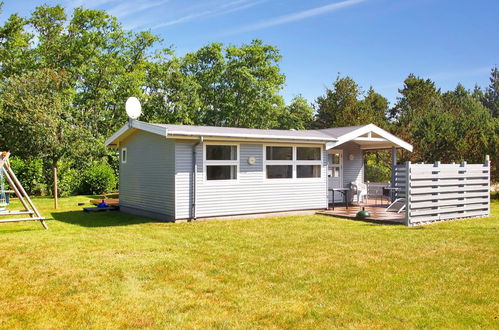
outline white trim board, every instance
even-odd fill
[[[344,135],[340,136],[336,142],[330,142],[326,143],[326,149],[332,149],[337,147],[347,142],[357,140],[359,142],[363,141],[380,142],[382,143],[384,141],[378,141],[379,138],[368,137],[366,138],[361,138],[361,136],[370,133],[374,133],[380,136],[385,140],[394,144],[399,147],[403,148],[411,152],[413,151],[413,146],[397,137],[373,124],[369,124]]]

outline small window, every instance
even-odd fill
[[[127,163],[127,148],[122,148],[121,151],[121,161],[123,164]]]
[[[297,147],[297,160],[321,160],[321,148],[315,147]]]
[[[266,168],[267,178],[270,179],[291,178],[293,177],[293,166],[291,165],[267,165]]]
[[[339,165],[341,162],[341,155],[338,153],[334,153],[336,154],[329,154],[329,164],[334,165]]]
[[[297,165],[297,178],[320,178],[321,176],[321,165]]]
[[[205,150],[205,162],[206,180],[214,181],[217,180],[236,180],[238,175],[238,145],[215,145],[207,144]]]
[[[266,148],[266,160],[292,160],[293,158],[293,147],[270,146],[269,146],[267,147]]]
[[[206,148],[206,160],[237,160],[237,146],[233,145],[207,145]]]

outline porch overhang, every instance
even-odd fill
[[[373,150],[397,148],[401,148],[411,152],[413,151],[413,146],[399,138],[373,124],[369,124],[343,135],[339,137],[337,141],[326,143],[326,148],[327,150],[336,148],[348,142],[353,142],[359,145],[362,150]]]

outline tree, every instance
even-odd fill
[[[15,75],[47,68],[60,72],[64,72],[67,83],[74,92],[72,103],[75,117],[85,125],[93,136],[102,140],[113,132],[126,118],[123,105],[127,97],[131,95],[143,98],[147,96],[146,68],[153,55],[151,49],[160,40],[148,32],[133,33],[125,31],[117,20],[103,11],[77,8],[72,12],[72,16],[68,17],[62,6],[38,6],[29,18],[23,18],[13,14],[0,29],[0,76],[3,80]]]
[[[384,128],[388,128],[388,100],[380,94],[375,92],[371,86],[366,95],[360,104],[361,112],[366,123],[372,123],[380,127]]]
[[[220,126],[270,128],[279,126],[278,117],[284,107],[283,97],[278,94],[284,83],[284,76],[280,71],[278,64],[281,58],[277,49],[258,40],[238,47],[234,46],[225,47],[219,43],[213,43],[179,58],[169,54],[160,55],[157,62],[150,65],[151,83],[149,94],[151,103],[145,106],[145,115],[152,120],[173,123]]]
[[[317,111],[316,118],[314,125],[317,128],[325,128],[347,126],[363,124],[365,123],[362,117],[358,98],[360,94],[359,86],[349,77],[342,78],[338,77],[333,84],[332,89],[326,88],[325,95],[318,97],[316,101],[317,106],[316,111]]]
[[[490,85],[485,89],[485,93],[483,94],[482,101],[483,105],[489,109],[494,117],[497,118],[499,117],[499,70],[497,66],[491,70]]]
[[[444,93],[441,97],[441,108],[433,108],[419,116],[419,120],[413,123],[412,139],[415,146],[411,159],[415,161],[433,162],[438,160],[453,161],[457,162],[464,161],[479,163],[483,162],[485,155],[497,155],[499,148],[499,120],[493,117],[489,110],[484,106],[459,83],[455,90]],[[493,170],[498,171],[493,161]]]
[[[3,129],[1,134],[7,148],[17,155],[23,155],[25,159],[32,159],[41,158],[47,160],[53,169],[55,209],[57,207],[57,170],[59,161],[63,158],[76,153],[82,153],[91,143],[91,137],[87,129],[73,114],[70,110],[75,91],[69,87],[66,72],[58,72],[51,69],[41,69],[9,78],[2,93],[3,105],[3,111],[0,123]]]
[[[286,106],[283,112],[281,113],[279,121],[279,128],[284,129],[294,129],[301,130],[310,128],[312,124],[314,117],[314,111],[313,107],[309,104],[305,98],[299,95],[294,97],[290,104]]]

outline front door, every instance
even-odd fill
[[[343,188],[343,154],[342,150],[328,150],[328,189],[335,188]],[[335,195],[335,201],[341,201],[343,197],[338,191]],[[328,198],[329,202],[332,202],[332,192],[328,191]]]

